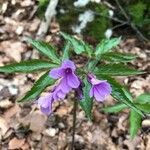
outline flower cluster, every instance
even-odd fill
[[[49,73],[49,76],[52,78],[56,79],[60,79],[60,81],[57,86],[55,86],[51,92],[45,96],[38,99],[38,104],[42,112],[48,115],[49,114],[52,112],[52,105],[55,101],[64,99],[67,94],[73,89],[76,89],[77,93],[79,93],[79,96],[82,97],[82,92],[81,88],[82,82],[79,78],[75,73],[76,67],[73,61],[69,60],[65,60],[62,64],[61,67],[52,69]],[[87,77],[88,80],[91,85],[91,88],[89,94],[90,97],[94,97],[97,101],[102,101],[104,100],[106,96],[110,95],[111,91],[111,87],[109,83],[105,80],[99,80],[92,74],[88,74]]]

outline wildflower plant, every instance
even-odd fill
[[[65,33],[60,32],[60,35],[65,39],[66,43],[63,49],[62,55],[58,55],[56,52],[56,48],[42,41],[35,40],[28,38],[25,40],[29,43],[43,55],[48,59],[43,60],[39,59],[28,60],[17,63],[10,64],[0,67],[0,73],[30,73],[35,72],[44,71],[43,75],[35,82],[33,86],[18,102],[22,102],[37,101],[39,106],[40,110],[47,115],[50,115],[52,112],[52,106],[55,101],[63,100],[70,91],[73,90],[75,91],[75,103],[79,103],[85,114],[92,121],[92,111],[94,99],[95,101],[102,102],[105,100],[107,96],[111,94],[112,97],[118,101],[121,106],[128,107],[136,114],[140,116],[144,116],[143,112],[147,113],[144,108],[139,107],[140,104],[136,104],[132,101],[132,97],[128,90],[125,87],[115,80],[114,76],[123,76],[143,74],[143,71],[139,71],[128,67],[127,63],[137,58],[133,55],[117,52],[111,50],[115,49],[120,42],[120,38],[115,38],[102,40],[95,48],[87,43],[81,40],[79,40]],[[87,61],[83,67],[77,67],[75,63],[72,58],[74,54],[79,55],[86,57]],[[47,95],[42,97],[40,96],[42,92],[47,88],[45,87],[55,85]]]

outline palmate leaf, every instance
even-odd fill
[[[85,85],[83,89],[83,99],[79,101],[79,103],[81,107],[85,113],[89,120],[92,120],[92,114],[93,100],[89,97],[89,93],[91,86],[88,82],[87,79],[84,79],[84,85]]]
[[[142,116],[135,111],[133,110],[131,110],[130,115],[130,135],[132,139],[136,136],[137,133],[141,126],[142,118]]]
[[[32,60],[23,61],[18,63],[13,63],[8,65],[2,66],[0,68],[0,72],[5,73],[16,73],[14,72],[18,73],[16,72],[22,73],[26,73],[33,72],[41,70],[45,70],[50,69],[56,67],[56,64],[53,64],[47,61],[36,59]]]
[[[35,49],[39,51],[39,52],[47,57],[55,63],[61,64],[60,63],[60,61],[56,54],[56,51],[54,47],[45,42],[37,40],[34,40],[30,38],[26,38],[26,41],[32,45]]]
[[[62,32],[59,33],[63,36],[63,37],[65,40],[70,41],[71,45],[73,46],[73,50],[74,50],[76,54],[80,54],[84,52],[88,54],[89,57],[91,57],[91,56],[94,51],[92,47],[83,41],[82,40],[78,40],[75,38],[74,37]]]
[[[128,66],[121,64],[108,64],[104,65],[101,65],[96,68],[94,72],[96,75],[104,75],[119,76],[125,76],[132,75],[143,74],[144,72],[129,68]]]
[[[98,75],[100,76],[96,76],[102,79],[104,79],[108,81],[111,85],[112,89],[112,93],[111,94],[114,98],[120,102],[125,104],[138,113],[143,116],[143,112],[142,114],[141,110],[139,110],[129,98],[127,95],[127,93],[128,91],[125,92],[125,88],[121,85],[114,79],[109,76],[105,75],[106,76],[102,75]]]
[[[107,113],[117,113],[123,110],[124,109],[128,108],[128,106],[126,104],[122,103],[117,103],[119,104],[115,104],[115,105],[104,108],[102,110]]]
[[[35,100],[44,90],[47,86],[52,85],[55,81],[55,80],[49,77],[48,72],[47,72],[41,76],[34,84],[30,91],[28,91],[24,97],[17,101],[20,102],[25,102]]]
[[[112,62],[116,63],[117,62],[129,62],[135,59],[137,57],[134,55],[124,53],[114,52],[110,52],[103,54],[101,57],[101,59],[108,61],[112,63]]]
[[[96,48],[95,54],[96,56],[101,55],[107,52],[111,51],[112,48],[114,48],[120,43],[121,39],[122,38],[114,38],[110,39],[106,39],[101,41],[102,42],[98,44]]]

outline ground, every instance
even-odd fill
[[[48,117],[42,114],[39,110],[36,103],[18,104],[15,101],[30,89],[36,79],[40,77],[42,73],[36,73],[34,74],[0,74],[0,149],[3,150],[11,149],[32,150],[66,150],[70,148],[71,141],[72,121],[72,117],[74,94],[73,92],[63,101],[55,103],[53,109],[53,114]],[[112,97],[108,97],[104,104],[94,103],[93,118],[92,122],[88,121],[80,107],[78,107],[77,114],[77,121],[75,139],[75,149],[79,150],[83,149],[88,150],[127,150],[125,149],[134,150],[150,150],[150,133],[149,129],[150,125],[150,121],[149,117],[143,119],[141,132],[140,130],[137,137],[131,142],[129,135],[128,109],[118,114],[106,114],[100,109],[106,105],[111,105],[115,103],[115,101]],[[2,9],[0,17],[0,66],[16,61],[26,60],[31,58],[31,54],[33,49],[24,42],[24,37],[27,36],[35,38],[40,23],[40,19],[34,15],[37,6],[34,1],[28,0],[17,1],[19,0],[11,0],[11,2],[3,1]],[[135,38],[124,38],[118,48],[118,50],[125,52],[136,54],[139,57],[129,65],[133,66],[138,69],[145,70],[147,74],[129,77],[123,77],[117,79],[126,85],[135,97],[145,92],[150,92],[150,77],[149,73],[150,65],[150,57],[149,44],[147,43],[140,42]],[[60,38],[56,33],[59,29],[59,25],[57,23],[57,19],[54,19],[45,40],[52,43],[58,47],[58,52],[60,49],[62,40]],[[75,60],[78,65],[84,60],[81,58],[75,58]],[[33,53],[32,58],[37,58],[42,57],[37,53]]]

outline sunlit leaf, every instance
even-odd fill
[[[124,53],[114,52],[107,52],[109,53],[105,53],[105,54],[101,56],[101,59],[108,61],[112,63],[113,62],[128,62],[133,60],[137,57],[134,55]]]
[[[136,136],[136,135],[141,126],[142,119],[141,115],[139,115],[136,111],[132,110],[131,109],[130,116],[130,135],[132,139]]]
[[[145,93],[140,95],[136,98],[136,102],[142,104],[146,103],[150,103],[150,93]]]
[[[117,113],[121,111],[126,108],[128,108],[128,106],[126,104],[122,103],[117,103],[119,104],[115,104],[115,105],[104,108],[102,110],[107,113]]]
[[[42,41],[36,40],[30,39],[32,38],[27,38],[26,41],[32,45],[35,49],[39,51],[39,52],[47,57],[55,63],[58,63],[59,65],[60,61],[58,57],[57,57],[55,48],[47,43]]]
[[[109,52],[113,49],[111,48],[114,48],[119,44],[121,39],[119,38],[113,38],[111,39],[107,39],[100,41],[102,42],[98,44],[96,48],[95,54],[96,56],[101,55],[107,52]]]
[[[143,71],[139,71],[128,67],[128,66],[121,64],[108,64],[104,65],[101,65],[96,68],[98,69],[95,69],[94,73],[97,75],[104,75],[119,76],[123,76],[134,75],[141,74],[145,73]]]
[[[65,40],[70,41],[71,45],[73,46],[73,50],[74,50],[76,54],[80,54],[84,52],[88,54],[90,58],[93,52],[93,48],[89,45],[83,41],[82,40],[78,40],[75,38],[74,37],[62,32],[59,33],[63,36],[63,37]]]

